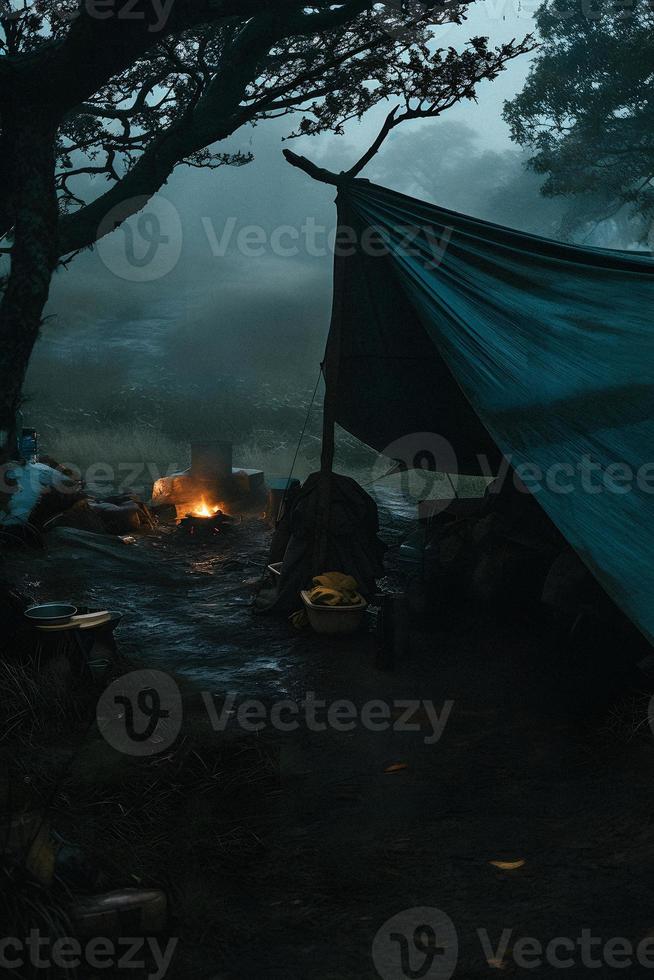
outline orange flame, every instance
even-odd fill
[[[208,506],[204,497],[201,500],[200,505],[196,505],[195,509],[192,512],[193,516],[204,517],[211,517],[217,513],[220,508],[218,505]]]

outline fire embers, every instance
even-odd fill
[[[179,528],[191,536],[206,538],[218,533],[234,525],[234,520],[223,512],[218,505],[208,505],[203,498],[195,508],[179,521]]]

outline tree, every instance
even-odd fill
[[[434,27],[446,21],[462,23],[466,1],[380,4],[359,0],[175,0],[49,0],[2,0],[4,15],[0,20],[0,230],[10,243],[11,264],[0,305],[0,457],[9,451],[22,384],[55,267],[118,226],[160,189],[178,164],[212,168],[248,162],[248,154],[222,154],[219,143],[242,128],[276,117],[301,113],[289,136],[335,131],[393,95],[402,98],[405,119],[439,114],[459,100],[473,98],[479,81],[495,78],[509,60],[529,49],[529,40],[490,48],[485,38],[473,38],[461,52],[430,45]],[[110,186],[96,198],[87,200],[79,187],[88,176],[104,179]]]
[[[399,189],[418,198],[429,199],[447,208],[534,234],[552,237],[557,236],[564,205],[561,200],[542,197],[540,190],[541,178],[525,168],[527,153],[514,147],[499,150],[486,148],[481,132],[460,121],[444,120],[431,127],[423,127],[408,140],[395,140],[368,172],[373,180],[387,184],[397,173],[405,176]],[[449,147],[446,154],[433,155],[434,143]]]
[[[651,80],[654,74],[653,9],[648,0],[632,0],[620,5],[604,0],[596,0],[591,6],[570,4],[565,0],[546,0],[535,17],[542,42],[523,91],[505,106],[505,117],[511,127],[514,140],[532,152],[529,166],[546,177],[542,191],[547,195],[576,195],[564,221],[564,231],[570,235],[589,225],[629,210],[640,218],[640,234],[644,235],[654,213],[654,98]]]

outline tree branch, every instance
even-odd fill
[[[452,90],[448,90],[447,97],[443,94],[426,104],[422,98],[416,108],[411,108],[408,97],[404,111],[398,116],[399,106],[395,106],[388,114],[377,136],[368,149],[351,168],[338,174],[319,167],[310,160],[287,149],[283,150],[283,154],[289,164],[304,171],[315,180],[335,186],[339,186],[353,179],[361,172],[380,150],[391,131],[403,122],[416,119],[437,118],[443,112],[465,97],[474,97],[475,85],[484,78],[492,77],[503,68],[505,62],[530,49],[530,36],[522,44],[514,48],[512,42],[497,50],[497,62],[489,63],[484,62]]]
[[[396,105],[387,116],[381,129],[378,135],[369,148],[352,168],[346,173],[349,178],[353,178],[359,174],[378,152],[392,129],[405,119],[406,115],[398,118],[397,113],[400,107]]]
[[[108,191],[79,211],[62,217],[60,224],[60,256],[89,246],[138,211],[165,183],[177,164],[214,143],[231,135],[240,117],[241,104],[246,88],[282,27],[276,17],[277,30],[272,31],[271,18],[259,18],[248,23],[236,38],[229,60],[229,69],[217,74],[198,101],[169,129],[151,143],[127,173]],[[115,212],[116,219],[109,228],[105,220],[110,212]]]
[[[303,8],[303,0],[173,0],[169,8],[152,0],[117,0],[109,15],[99,16],[91,3],[81,3],[79,13],[64,38],[46,41],[34,51],[15,57],[0,58],[3,73],[14,67],[23,98],[38,106],[52,118],[60,117],[88,99],[150,50],[168,37],[178,35],[199,26],[218,25],[236,19],[245,24],[258,18],[288,16]],[[351,0],[356,5],[362,0]]]
[[[299,155],[288,149],[284,149],[282,152],[288,163],[306,173],[315,180],[335,186],[343,184],[348,178],[347,174],[343,173],[337,174],[324,168],[320,168],[306,157]]]

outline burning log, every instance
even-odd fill
[[[233,525],[234,521],[218,507],[209,507],[203,500],[197,509],[180,520],[178,526],[191,536],[209,537]]]
[[[204,498],[203,498],[196,509],[186,516],[190,516],[206,518],[219,514],[223,514],[223,512],[219,506],[208,506]]]

